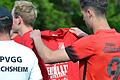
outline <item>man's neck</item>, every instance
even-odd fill
[[[6,41],[10,40],[10,38],[9,34],[0,34],[0,41]]]
[[[18,31],[19,35],[23,36],[26,32],[33,30],[34,29],[30,26],[28,27],[27,26],[23,27],[19,32]]]
[[[97,20],[93,26],[94,26],[93,29],[94,34],[97,30],[104,30],[111,29],[106,19],[100,19],[98,20]]]

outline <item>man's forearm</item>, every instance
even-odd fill
[[[49,50],[44,44],[40,37],[37,37],[33,39],[34,41],[34,43],[36,47],[36,49],[40,57],[42,58],[45,63],[49,62],[47,61],[49,56],[49,52],[50,54]]]
[[[64,49],[53,51],[50,49],[45,45],[40,37],[37,37],[33,39],[34,41],[34,43],[38,52],[39,56],[42,58],[45,63],[54,63],[58,62],[69,61],[70,59],[67,54],[65,50],[66,49]]]

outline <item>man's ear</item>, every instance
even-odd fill
[[[88,17],[91,18],[95,16],[95,14],[93,10],[93,9],[90,8],[86,10],[87,14]]]
[[[20,25],[22,19],[21,16],[19,16],[15,19],[17,20],[17,24]]]

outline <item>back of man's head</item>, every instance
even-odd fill
[[[3,7],[1,7],[0,10],[0,33],[10,33],[10,31],[12,27],[13,22],[11,13],[9,12],[7,8]]]
[[[91,7],[92,8],[93,8],[97,16],[101,15],[100,16],[107,14],[106,13],[108,4],[107,0],[80,0],[81,9],[86,9]]]
[[[33,2],[25,1],[15,1],[14,9],[12,10],[14,10],[13,13],[14,17],[17,18],[19,16],[22,18],[25,24],[25,25],[29,25],[33,26],[35,19],[36,21],[37,14],[37,10],[33,4],[31,3]]]

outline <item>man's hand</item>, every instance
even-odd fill
[[[41,34],[40,30],[33,30],[30,34],[30,38],[34,39],[33,40],[37,38],[41,39]]]
[[[88,34],[79,29],[80,28],[74,27],[76,28],[71,28],[69,31],[74,34],[80,38],[88,35]]]

